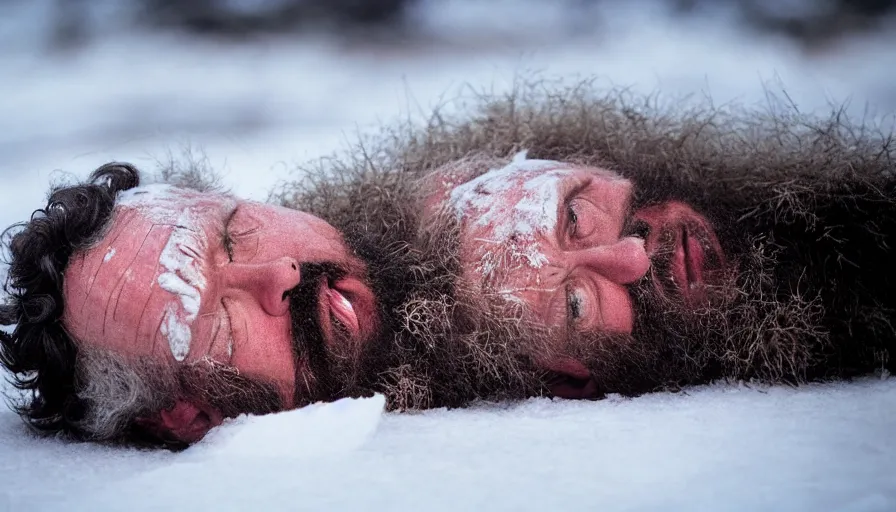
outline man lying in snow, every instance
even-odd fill
[[[447,296],[480,297],[480,305],[462,319],[504,330],[508,319],[515,323],[515,350],[544,371],[536,377],[556,396],[597,397],[610,392],[633,394],[724,378],[795,382],[893,370],[896,365],[896,274],[896,146],[891,135],[851,124],[838,112],[826,119],[802,115],[790,107],[767,111],[725,110],[709,106],[687,110],[663,109],[643,99],[611,94],[602,96],[584,86],[540,95],[537,85],[507,98],[484,98],[477,114],[455,123],[437,115],[424,131],[392,132],[378,148],[367,143],[347,158],[329,160],[306,170],[311,181],[281,195],[282,202],[310,210],[345,230],[387,231],[401,224],[416,251],[445,254],[458,277]],[[409,375],[437,373],[422,357],[404,361]],[[443,404],[440,392],[422,384],[426,404]],[[325,206],[316,200],[322,194],[330,198]],[[364,218],[357,211],[377,212]]]
[[[11,261],[6,289],[12,299],[0,309],[2,325],[18,324],[11,335],[2,334],[2,363],[15,374],[17,386],[34,394],[19,411],[38,430],[70,432],[80,438],[151,440],[176,444],[194,442],[225,418],[244,413],[261,414],[329,399],[362,375],[381,339],[380,302],[371,289],[366,264],[356,256],[336,230],[318,218],[290,209],[164,185],[140,187],[137,170],[126,164],[107,164],[93,173],[88,183],[53,191],[45,209],[37,211],[29,222],[10,231],[6,240]]]
[[[498,398],[520,378],[503,373],[508,367],[522,374],[526,365],[509,343],[491,350],[483,340],[509,340],[515,336],[484,324],[459,321],[474,307],[448,298],[454,275],[442,265],[443,258],[409,250],[397,231],[373,238],[359,230],[344,234],[319,218],[293,209],[241,200],[230,195],[167,185],[140,186],[139,172],[130,165],[112,163],[97,169],[86,183],[52,190],[47,205],[26,222],[6,230],[3,243],[10,265],[4,289],[9,298],[0,307],[0,324],[14,327],[11,333],[0,331],[0,361],[26,396],[14,402],[23,418],[39,432],[67,434],[78,439],[183,447],[202,438],[210,429],[239,414],[265,414],[317,402],[384,392],[396,408],[422,407],[438,403],[461,405],[478,398]],[[410,374],[402,363],[416,347],[440,346],[423,354],[438,374]],[[543,394],[535,377],[513,396]],[[444,391],[437,402],[424,400],[426,387]],[[496,369],[476,365],[480,362],[518,361]]]
[[[17,324],[12,335],[1,334],[3,363],[30,394],[19,410],[34,428],[92,440],[141,441],[176,446],[196,441],[226,417],[269,412],[342,397],[384,392],[392,409],[462,406],[476,400],[512,399],[552,393],[563,397],[598,397],[607,392],[634,394],[729,377],[792,382],[892,368],[894,303],[888,292],[895,275],[888,263],[896,220],[893,149],[887,139],[834,120],[718,111],[664,112],[577,88],[554,96],[485,101],[480,114],[455,126],[441,119],[422,132],[398,133],[343,159],[327,159],[308,169],[307,178],[280,191],[279,200],[299,212],[239,200],[227,195],[156,186],[139,188],[137,171],[125,164],[102,167],[87,184],[56,190],[47,206],[5,240],[12,262],[6,289],[12,298],[0,311],[3,325]]]

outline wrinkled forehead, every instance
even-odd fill
[[[178,267],[187,260],[202,260],[207,250],[209,234],[221,231],[226,217],[236,206],[236,198],[222,194],[206,193],[160,184],[134,188],[118,194],[110,224],[100,238],[90,247],[77,253],[65,272],[65,294],[88,297],[97,284],[119,280],[122,287],[133,282],[149,283],[168,267]],[[202,281],[200,274],[195,280]]]
[[[448,198],[448,204],[456,219],[464,229],[488,227],[496,231],[496,235],[527,235],[535,232],[554,229],[557,222],[557,208],[566,192],[585,185],[596,177],[612,180],[626,181],[621,176],[603,168],[589,167],[549,160],[525,159],[525,154],[520,154],[505,166],[491,169],[487,172],[454,188]]]
[[[167,337],[174,357],[182,361],[189,348],[190,334],[189,327],[199,310],[201,295],[207,284],[206,268],[210,257],[210,237],[221,229],[228,213],[236,207],[236,199],[223,194],[205,193],[163,185],[149,185],[122,192],[118,195],[110,224],[100,239],[90,247],[75,254],[65,272],[64,293],[69,306],[65,309],[64,323],[76,339],[100,343],[117,350],[133,350],[134,340],[153,339],[157,330]],[[151,299],[158,296],[164,291],[165,319],[161,328],[151,327],[146,322],[161,321],[152,314]]]
[[[161,184],[153,184],[132,189],[122,192],[117,197],[115,209],[116,215],[120,215],[124,212],[130,211],[156,224],[169,225],[184,225],[197,222],[203,218],[235,208],[238,201],[233,197],[225,194],[202,192]]]

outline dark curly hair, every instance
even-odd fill
[[[97,168],[85,183],[74,186],[54,188],[50,193],[46,207],[35,211],[30,221],[12,226],[3,232],[3,246],[9,269],[3,288],[8,295],[6,302],[0,305],[0,326],[15,326],[11,334],[0,331],[0,363],[11,372],[13,386],[27,392],[24,400],[12,405],[29,425],[42,432],[63,432],[79,438],[90,437],[79,425],[87,409],[77,393],[83,386],[77,369],[78,347],[61,322],[65,306],[63,291],[63,275],[74,252],[88,247],[99,238],[110,221],[118,192],[137,187],[140,182],[139,172],[134,166],[124,163],[110,163]]]

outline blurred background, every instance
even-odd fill
[[[3,200],[0,225],[26,219],[43,200],[50,182],[85,175],[100,164],[117,158],[151,169],[157,163],[190,155],[223,172],[225,184],[243,196],[260,199],[299,162],[328,154],[361,134],[372,134],[382,124],[424,116],[435,106],[474,91],[504,92],[526,77],[567,80],[596,77],[598,85],[681,98],[711,99],[717,103],[763,104],[782,91],[804,111],[825,110],[843,103],[854,118],[888,122],[896,110],[896,1],[878,0],[627,0],[0,0],[0,188]]]

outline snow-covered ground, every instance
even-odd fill
[[[451,511],[463,510],[524,511],[571,510],[633,511],[796,511],[889,512],[896,509],[896,379],[788,388],[702,387],[679,394],[656,394],[633,399],[612,398],[597,402],[531,400],[516,404],[410,415],[381,414],[382,400],[345,401],[271,416],[239,419],[218,429],[200,444],[180,454],[105,448],[29,437],[12,414],[0,414],[0,510],[58,511],[254,510]]]
[[[180,454],[144,452],[32,438],[12,412],[0,411],[0,511],[9,510],[592,510],[783,510],[896,511],[896,379],[769,389],[717,386],[670,394],[591,402],[529,401],[517,404],[411,415],[382,415],[377,400],[350,402],[233,422],[194,448]],[[576,26],[564,12],[533,13],[508,0],[487,11],[471,1],[432,2],[420,21],[443,40],[440,44],[364,47],[322,38],[232,46],[116,31],[84,52],[48,57],[39,53],[33,30],[34,14],[0,20],[0,226],[25,219],[41,204],[50,182],[70,173],[80,178],[108,159],[126,160],[148,167],[185,147],[203,151],[236,193],[261,200],[293,163],[328,154],[359,133],[373,133],[378,123],[418,116],[469,88],[508,91],[520,77],[579,78],[598,76],[599,83],[676,96],[690,95],[751,104],[765,102],[764,87],[783,88],[806,111],[846,101],[853,116],[891,116],[896,110],[894,37],[853,40],[825,55],[809,57],[784,42],[744,35],[722,24],[672,23],[656,9],[615,7],[595,27]]]

